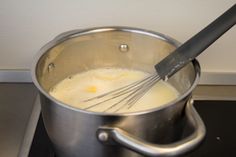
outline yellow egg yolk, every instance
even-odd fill
[[[89,86],[84,90],[87,92],[92,93],[96,93],[97,91],[97,87],[95,86]]]

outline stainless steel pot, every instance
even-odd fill
[[[197,84],[199,78],[200,70],[199,63],[195,60],[168,80],[182,94],[179,98],[169,103],[151,110],[132,113],[121,114],[99,113],[82,110],[67,105],[52,97],[48,93],[49,89],[63,79],[71,75],[94,68],[105,67],[117,67],[122,68],[137,69],[149,72],[155,72],[154,65],[168,54],[180,44],[177,41],[166,36],[158,33],[140,29],[124,27],[104,27],[102,28],[94,28],[82,30],[75,30],[64,33],[55,38],[42,48],[35,59],[32,71],[33,80],[40,92],[43,118],[47,132],[53,144],[58,157],[120,157],[157,156],[173,156],[181,154],[191,150],[201,142],[205,134],[205,128],[203,123],[199,116],[192,106],[191,96],[191,92]],[[194,131],[191,135],[181,140],[183,120],[186,116]]]

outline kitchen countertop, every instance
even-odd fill
[[[16,157],[19,155],[22,145],[24,142],[24,138],[26,131],[27,133],[27,128],[32,111],[34,107],[33,105],[36,98],[37,92],[37,91],[33,84],[26,83],[15,84],[17,83],[1,83],[0,86],[0,156],[3,157]]]
[[[36,127],[40,112],[39,100],[37,96],[37,90],[32,83],[0,83],[0,156],[9,157],[24,157],[27,155],[33,137],[34,131]],[[236,100],[236,86],[198,86],[193,93],[193,98],[199,100]]]

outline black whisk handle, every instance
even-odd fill
[[[228,30],[233,26],[235,25],[236,21],[236,4],[235,4],[223,14],[198,33],[183,44],[169,55],[156,65],[155,64],[155,68],[157,72],[162,79],[165,79],[170,77],[183,67],[190,62],[200,54],[215,41]]]

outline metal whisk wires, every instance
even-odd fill
[[[116,112],[125,107],[131,108],[150,88],[157,82],[161,79],[169,78],[170,77],[190,62],[205,50],[209,46],[214,42],[222,35],[233,26],[235,25],[236,21],[236,13],[235,15],[236,8],[236,4],[228,10],[214,21],[179,47],[162,60],[157,64],[155,66],[157,73],[150,76],[142,80],[110,92],[104,94],[91,99],[86,100],[83,102],[89,102],[95,100],[99,100],[103,98],[103,100],[88,106],[84,109],[90,109],[96,106],[101,105],[106,102],[116,99],[115,103],[111,103],[111,105],[103,111],[108,111],[117,106]]]
[[[114,90],[95,97],[83,101],[84,103],[88,103],[89,102],[91,104],[84,108],[84,109],[88,110],[93,108],[99,105],[101,105],[105,103],[110,103],[108,106],[108,108],[105,108],[103,112],[107,112],[113,110],[115,110],[112,112],[117,112],[126,107],[128,109],[130,109],[138,100],[144,96],[147,91],[153,87],[153,85],[159,81],[160,79],[159,75],[157,73],[147,77],[144,79],[140,80],[128,85]],[[95,103],[92,102],[97,102]]]

